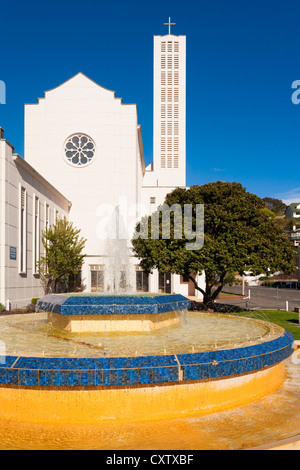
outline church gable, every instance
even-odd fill
[[[81,99],[88,98],[92,95],[99,98],[106,99],[116,99],[120,102],[120,99],[116,98],[116,93],[103,87],[82,73],[80,72],[58,86],[52,89],[45,92],[45,99],[50,99],[73,98],[75,93],[77,99]]]
[[[25,104],[25,125],[28,131],[27,122],[34,116],[39,120],[40,113],[48,113],[47,123],[56,126],[62,119],[66,122],[73,123],[77,120],[78,124],[80,125],[92,119],[99,125],[99,118],[102,123],[109,124],[110,118],[114,121],[113,117],[117,112],[119,116],[126,115],[126,122],[134,125],[133,122],[137,123],[137,113],[136,104],[123,104],[122,99],[116,97],[116,93],[103,87],[82,73],[80,72],[60,85],[52,89],[45,92],[44,98],[40,98],[36,104]],[[78,126],[73,132],[80,130]]]
[[[142,158],[139,143],[136,104],[123,105],[121,99],[115,97],[115,92],[104,88],[83,74],[79,73],[54,89],[45,92],[45,96],[38,104],[25,106],[25,158],[53,184],[62,189],[70,183],[70,174],[74,181],[78,179],[83,184],[81,168],[87,175],[87,166],[90,175],[87,184],[94,178],[103,185],[109,180],[114,178],[117,173],[122,171],[134,175],[136,171],[136,160]],[[62,175],[60,183],[58,174]]]

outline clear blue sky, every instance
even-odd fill
[[[0,79],[6,83],[6,105],[0,105],[0,124],[5,130],[5,136],[15,147],[17,153],[23,154],[24,103],[33,103],[47,91],[81,71],[101,85],[112,90],[127,103],[137,103],[139,120],[142,127],[146,165],[152,161],[153,35],[167,34],[167,29],[163,24],[170,17],[177,25],[171,30],[175,34],[185,34],[187,38],[187,185],[202,184],[216,180],[237,181],[261,197],[269,196],[291,201],[300,201],[300,105],[296,106],[291,101],[293,80],[300,80],[300,0],[184,0],[120,1],[104,2],[97,0],[53,0],[49,1],[23,0],[1,0],[0,42],[1,46]]]

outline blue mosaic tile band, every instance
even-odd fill
[[[87,358],[56,358],[34,357],[0,356],[0,384],[9,385],[44,387],[95,387],[161,384],[207,380],[252,372],[280,363],[289,357],[293,352],[293,337],[287,330],[284,335],[271,341],[245,347],[191,354],[131,357]]]
[[[140,295],[120,296],[98,295],[73,295],[68,296],[53,294],[49,294],[40,299],[37,304],[38,309],[62,315],[130,315],[156,314],[185,309],[189,309],[191,305],[190,300],[179,294],[157,295]]]
[[[227,350],[213,351],[202,353],[177,355],[181,367],[184,381],[201,380],[220,377],[247,373],[277,364],[288,358],[293,352],[292,346],[294,338],[287,330],[283,336],[268,342],[246,347]]]

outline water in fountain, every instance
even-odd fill
[[[136,292],[133,265],[131,262],[130,249],[128,245],[127,237],[125,237],[126,232],[126,228],[118,207],[116,207],[109,224],[108,233],[113,235],[107,237],[105,244],[105,251],[106,255],[104,259],[105,273],[105,286],[104,288],[106,293],[121,294],[132,294]]]
[[[107,255],[104,260],[105,270],[105,292],[108,293],[118,294],[135,293],[132,271],[134,270],[130,259],[129,250],[126,240],[107,240]]]
[[[176,313],[180,321],[181,326],[182,325],[186,325],[187,323],[188,313],[188,309],[179,309]]]
[[[40,312],[34,314],[7,316],[0,317],[0,327],[2,334],[2,340],[6,345],[6,353],[13,356],[15,350],[18,355],[28,355],[41,356],[44,350],[45,357],[54,356],[102,357],[107,355],[116,357],[123,356],[134,356],[138,350],[138,355],[149,355],[164,354],[165,350],[169,354],[197,352],[207,350],[214,350],[216,342],[218,347],[225,348],[233,344],[237,345],[246,344],[251,339],[252,343],[269,339],[268,334],[270,330],[269,325],[263,322],[255,321],[249,322],[247,318],[235,317],[217,316],[213,314],[190,312],[187,324],[182,324],[166,329],[156,330],[150,333],[139,332],[133,333],[113,333],[103,332],[101,336],[90,333],[81,334],[79,341],[75,334],[53,330],[47,319],[47,313]],[[281,329],[274,327],[277,334],[281,335]],[[101,341],[102,347],[98,347]]]

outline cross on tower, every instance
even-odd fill
[[[171,19],[169,16],[169,21],[170,22],[166,23],[163,24],[169,27],[169,36],[171,33],[171,27],[172,25],[176,25],[176,23],[171,23]]]

